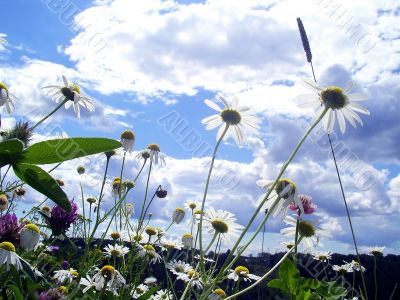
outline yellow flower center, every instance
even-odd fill
[[[76,271],[71,271],[70,274],[75,277],[78,277],[79,275],[80,274]]]
[[[313,224],[309,221],[303,220],[299,222],[298,230],[300,235],[306,237],[310,237],[314,235],[315,235],[315,228]]]
[[[151,252],[149,251],[153,251],[154,253],[155,249],[152,245],[148,244],[144,245],[143,247],[145,250]]]
[[[229,125],[235,125],[239,124],[241,120],[241,116],[240,113],[235,110],[231,109],[224,109],[221,113],[220,115],[223,121]]]
[[[185,234],[184,233],[182,237],[185,238],[192,238],[193,237],[192,234],[188,233]]]
[[[29,230],[38,234],[40,234],[40,231],[38,227],[39,226],[35,226],[37,225],[30,223],[32,224],[28,224],[24,226],[24,228]]]
[[[58,287],[59,292],[64,295],[67,295],[68,293],[68,288],[64,286],[59,286],[61,287]]]
[[[1,243],[0,244],[0,249],[3,249],[10,252],[15,252],[15,247],[12,243],[8,242],[3,242]]]
[[[190,203],[189,206],[190,209],[194,210],[196,207],[196,203]]]
[[[184,214],[185,213],[184,209],[180,208],[176,208],[175,211],[179,213],[183,213]]]
[[[217,289],[216,289],[212,292],[215,294],[223,298],[227,297],[226,296],[226,295],[225,291],[219,288]]]
[[[114,249],[110,251],[110,254],[114,257],[120,256],[121,254],[122,253],[118,250]]]
[[[0,82],[0,90],[3,89],[6,91],[7,96],[8,98],[9,93],[7,85],[2,82]]]
[[[41,208],[42,212],[50,212],[50,210],[51,210],[49,206],[44,206]]]
[[[113,240],[116,240],[120,238],[121,237],[120,233],[116,232],[112,232],[110,235]]]
[[[224,233],[228,232],[229,228],[227,224],[224,221],[220,220],[214,220],[210,222],[212,226],[216,231],[216,232],[220,233]]]
[[[147,227],[145,230],[145,231],[149,236],[156,235],[157,233],[157,229],[152,227]]]
[[[76,93],[80,94],[80,87],[77,85],[73,83],[69,85],[71,86],[69,87],[71,87],[73,91],[78,92]]]
[[[121,139],[132,140],[136,139],[135,138],[135,136],[133,132],[129,130],[124,131],[121,135]]]
[[[193,213],[196,215],[200,215],[205,213],[200,209],[199,209],[197,211],[196,209]]]
[[[320,92],[320,99],[323,104],[327,107],[333,109],[340,109],[344,107],[347,104],[348,100],[347,96],[346,96],[341,88],[335,86],[331,86],[331,87],[326,88]]]
[[[243,266],[239,266],[235,268],[234,271],[236,274],[240,275],[245,276],[249,274],[249,272],[248,268],[247,268]]]
[[[200,277],[199,273],[194,270],[191,270],[187,272],[187,274],[190,278],[194,279],[198,279]]]
[[[152,150],[150,151],[160,152],[160,148],[158,144],[152,143],[154,144],[149,144],[147,147],[147,149]]]
[[[115,268],[114,267],[109,265],[106,265],[102,267],[100,271],[101,271],[102,274],[106,276],[110,276],[115,272]]]
[[[280,194],[289,184],[292,188],[292,190],[288,193],[287,193],[281,197],[285,199],[286,199],[296,191],[297,187],[295,183],[289,179],[287,178],[283,178],[279,180],[275,188],[277,193]]]
[[[90,197],[86,199],[88,203],[92,204],[96,203],[96,199],[92,197]]]

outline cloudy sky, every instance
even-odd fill
[[[298,108],[295,97],[307,92],[300,83],[302,78],[311,76],[297,29],[296,17],[302,18],[310,40],[317,79],[321,85],[344,86],[350,82],[355,84],[355,91],[366,93],[370,99],[364,104],[371,112],[370,116],[362,116],[364,126],[356,129],[349,127],[342,135],[336,125],[333,139],[358,242],[361,247],[380,245],[387,247],[387,252],[400,253],[400,133],[398,119],[400,89],[399,85],[400,7],[396,0],[362,1],[294,0],[270,1],[252,0],[168,1],[154,0],[40,1],[6,0],[2,4],[0,31],[6,34],[8,43],[0,48],[0,78],[18,98],[13,116],[8,116],[2,111],[2,129],[9,127],[18,119],[29,120],[32,124],[55,107],[55,103],[40,87],[52,84],[61,84],[61,73],[80,86],[82,91],[94,100],[96,107],[94,114],[83,110],[80,120],[75,117],[73,110],[62,110],[36,131],[35,140],[58,136],[97,136],[117,138],[123,130],[130,129],[136,133],[135,151],[145,148],[150,143],[159,143],[167,161],[167,167],[154,169],[150,189],[160,184],[168,190],[168,198],[158,201],[152,210],[159,224],[167,224],[172,210],[188,200],[201,200],[216,132],[205,130],[200,121],[213,113],[202,101],[220,92],[229,97],[238,96],[240,104],[250,106],[262,120],[260,135],[250,137],[246,146],[237,147],[231,139],[221,146],[208,198],[208,205],[235,213],[239,223],[246,224],[262,191],[255,184],[260,178],[273,179],[310,122],[314,112]],[[318,128],[301,149],[285,175],[297,183],[299,193],[311,195],[318,208],[315,218],[333,237],[323,241],[322,249],[345,253],[354,253],[340,189],[325,134]],[[104,156],[94,156],[87,159],[65,163],[54,173],[66,182],[68,196],[78,198],[77,183],[82,180],[87,194],[97,194],[104,166]],[[276,252],[284,239],[278,233],[284,224],[276,218],[267,227],[265,248]],[[125,178],[134,178],[140,167],[133,152],[127,159]],[[143,198],[145,177],[139,179],[138,184],[130,199],[138,209]],[[109,180],[118,175],[122,159],[117,157],[112,163]],[[28,192],[25,206],[41,201],[40,195]],[[89,169],[83,178],[77,178],[75,167],[83,163]],[[258,238],[250,251],[257,254],[262,246]],[[183,225],[175,229],[176,236],[186,230]]]

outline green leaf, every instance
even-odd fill
[[[280,279],[274,279],[270,281],[269,281],[267,285],[268,287],[272,288],[276,288],[281,290],[289,294],[290,292],[286,284]]]
[[[158,286],[156,286],[152,288],[138,298],[136,299],[139,300],[145,300],[150,299],[151,296],[159,289],[161,288]]]
[[[37,166],[23,163],[18,163],[20,164],[13,165],[14,172],[20,179],[29,185],[36,190],[43,194],[56,203],[61,207],[68,212],[72,211],[71,210],[71,206],[67,196],[64,192],[59,186],[57,182],[44,170]]]
[[[316,289],[320,286],[320,282],[318,280],[310,278],[301,277],[300,283],[299,285],[299,289],[306,289],[304,290],[312,289]]]
[[[302,290],[300,291],[299,292],[299,293],[295,295],[297,297],[294,299],[299,300],[310,300],[311,298],[311,291],[309,290]]]
[[[326,282],[322,281],[320,285],[316,290],[320,296],[321,295],[324,299],[329,300],[336,300],[347,295],[347,291],[346,288],[342,287],[337,283],[333,281],[331,282]]]
[[[8,164],[12,164],[14,160],[23,150],[24,145],[23,142],[17,139],[11,139],[0,143],[0,167],[2,167]]]
[[[12,291],[14,295],[14,299],[19,300],[23,300],[24,298],[18,287],[14,285],[10,285],[9,287]]]
[[[300,275],[299,271],[296,266],[290,259],[286,258],[281,265],[279,269],[279,276],[282,281],[287,285],[289,292],[289,294],[296,294],[297,292],[297,288],[299,285]]]
[[[27,148],[21,153],[20,162],[32,164],[48,164],[57,163],[89,155],[105,152],[121,147],[121,143],[115,140],[103,138],[68,138],[64,139],[59,139],[49,140],[37,143]]]

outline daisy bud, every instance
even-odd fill
[[[214,290],[213,289],[213,293],[209,295],[208,300],[218,300],[226,298],[227,296],[224,290],[223,290],[219,288],[218,288]]]
[[[47,216],[50,217],[51,215],[51,208],[48,206],[44,206],[41,208],[41,212]]]
[[[147,227],[145,230],[146,233],[150,236],[156,235],[157,233],[157,229],[152,227]]]
[[[64,286],[59,286],[61,287],[58,287],[59,292],[63,295],[67,295],[68,293],[68,288]]]
[[[121,238],[121,236],[119,232],[112,232],[110,235],[113,240],[117,240]]]
[[[26,192],[27,191],[22,188],[15,190],[15,194],[19,197],[23,197],[25,194]]]
[[[126,130],[128,131],[124,131],[121,135],[121,139],[120,140],[122,144],[124,151],[128,151],[131,152],[132,148],[134,143],[135,137],[134,133],[132,131]]]
[[[185,248],[187,248],[191,249],[193,244],[193,238],[192,234],[188,233],[187,234],[183,234],[182,238],[182,242]]]
[[[116,154],[116,151],[115,150],[111,150],[111,151],[104,152],[104,154],[105,154],[107,159],[109,159]]]
[[[82,166],[78,166],[77,169],[78,174],[81,175],[85,173],[85,168]]]
[[[174,223],[178,224],[183,220],[185,216],[185,212],[184,209],[180,208],[176,208],[173,214],[172,218],[173,222],[176,222]]]
[[[100,271],[102,275],[108,278],[112,278],[111,277],[114,273],[115,272],[115,268],[114,267],[109,265],[106,265],[102,267]]]
[[[93,197],[89,197],[85,200],[91,205],[97,203],[97,199]]]
[[[57,182],[59,186],[64,186],[65,184],[63,183],[65,182],[59,179],[56,179],[56,183]]]
[[[160,189],[156,191],[156,196],[159,198],[165,198],[167,195],[167,191],[162,189],[161,187]]]
[[[21,229],[20,234],[20,246],[26,250],[30,250],[34,249],[37,245],[39,241],[40,237],[40,231],[38,227],[34,224],[27,224]]]
[[[125,181],[124,183],[125,187],[129,190],[133,188],[134,186],[135,188],[135,182],[133,181]]]
[[[150,144],[147,146],[147,150],[148,149],[155,152],[160,152],[160,146],[158,144],[152,143],[154,144]]]

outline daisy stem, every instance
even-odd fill
[[[294,247],[293,247],[286,252],[286,253],[275,266],[274,266],[265,274],[255,282],[251,285],[244,289],[232,295],[224,299],[226,300],[233,299],[239,296],[240,295],[244,294],[250,290],[255,287],[263,281],[275,271],[283,262],[289,255],[294,249]],[[299,244],[302,238],[302,237],[299,238],[298,242]]]
[[[125,161],[126,155],[126,150],[124,153],[122,162],[120,175],[121,185],[123,184],[123,173]],[[120,213],[120,230],[122,230],[122,210],[123,210],[125,206],[121,206]],[[121,197],[121,189],[120,189],[118,194],[119,196],[120,199]]]
[[[85,201],[83,191],[82,183],[80,181],[80,186],[82,202],[82,206],[83,220],[84,229],[84,233],[83,237],[85,241],[86,239],[86,237],[88,233],[87,234],[86,227],[86,222],[85,205]]]
[[[374,255],[374,276],[375,292],[375,300],[379,299],[378,298],[378,291],[377,274],[377,266],[376,255]],[[361,271],[362,273],[362,270]]]
[[[279,180],[285,171],[300,148],[308,136],[311,132],[323,118],[327,112],[329,108],[325,108],[320,115],[314,122],[306,132],[301,139],[292,152],[288,159],[284,164],[281,169],[278,175],[269,189],[266,194],[264,198],[256,209],[248,223],[242,232],[239,238],[233,247],[231,251],[226,259],[224,264],[217,276],[209,287],[203,295],[207,295],[207,292],[210,292],[218,280],[222,277],[224,268],[228,262],[233,256],[240,243],[256,218],[262,207],[274,189]],[[274,204],[275,206],[278,202],[276,200]]]
[[[31,128],[32,131],[47,119],[52,115],[59,109],[68,101],[69,101],[68,99],[64,99],[60,104],[47,115],[39,121],[32,127]]]
[[[152,168],[153,160],[151,160],[147,178],[145,193],[144,200],[142,204],[141,213],[139,220],[137,231],[138,234],[140,230],[143,223],[143,220],[145,216],[144,213],[145,206],[147,199],[148,189],[150,178]]]
[[[329,133],[328,137],[332,154],[339,183],[345,207],[346,212],[350,227],[353,241],[353,243],[355,247],[356,254],[359,265],[361,266],[361,262],[357,244],[353,227],[351,219],[347,202],[342,182],[341,178],[336,159],[336,157],[332,143],[331,138]],[[365,299],[368,300],[368,297],[366,285],[363,273],[361,270],[361,276],[363,287]]]
[[[216,156],[219,146],[228,130],[229,126],[227,123],[223,132],[218,140],[214,149],[214,150],[209,170],[205,187],[205,190],[203,196],[201,208],[201,212],[205,211],[204,210],[207,194],[210,181],[213,168]],[[199,238],[200,258],[200,262],[201,270],[204,270],[205,266],[204,265],[204,260],[203,243],[202,239],[203,219],[203,213],[200,214],[199,233]]]

